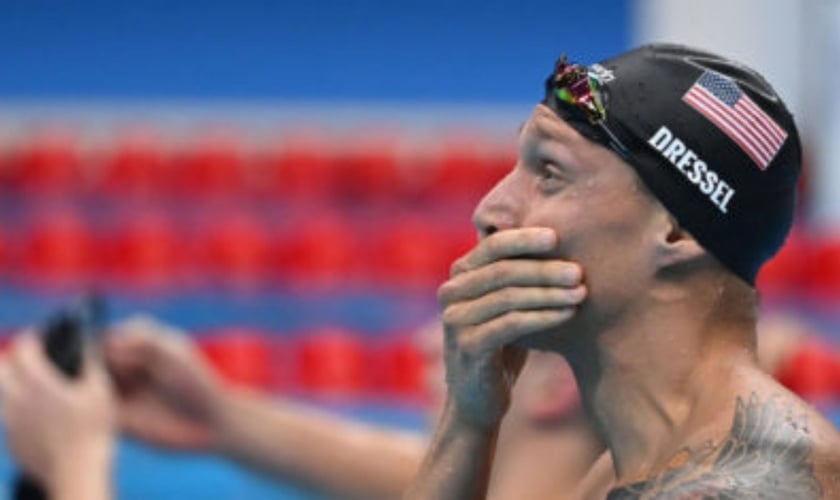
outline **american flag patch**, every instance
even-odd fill
[[[783,145],[788,135],[780,126],[757,105],[731,79],[712,71],[705,71],[683,97],[684,101],[712,122],[727,135],[746,153],[753,159],[760,169],[765,170]]]

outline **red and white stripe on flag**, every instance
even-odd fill
[[[783,145],[788,134],[730,79],[714,71],[705,71],[683,97],[683,101],[699,112],[713,123],[736,143],[762,170],[766,169]]]

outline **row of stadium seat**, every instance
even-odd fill
[[[373,336],[335,326],[291,333],[262,330],[245,327],[227,327],[190,333],[201,355],[206,359],[225,382],[238,386],[266,392],[337,401],[372,400],[420,404],[429,401],[429,361],[438,353],[424,352],[423,342],[412,332],[394,332]],[[6,330],[0,337],[0,356],[10,346],[14,333]]]
[[[338,328],[328,328],[285,336],[245,329],[231,328],[202,333],[195,336],[202,352],[223,377],[231,383],[262,390],[312,397],[397,399],[403,401],[421,402],[427,399],[426,358],[416,338],[404,333],[394,333],[373,338]]]
[[[446,276],[450,263],[474,244],[475,236],[465,214],[457,225],[418,213],[385,215],[372,219],[363,215],[355,217],[328,211],[289,217],[281,223],[273,223],[265,217],[240,211],[226,212],[210,219],[181,221],[160,211],[131,214],[98,225],[91,217],[63,210],[34,218],[28,225],[0,229],[0,269],[12,279],[44,285],[76,285],[87,282],[111,282],[148,289],[219,283],[238,285],[268,285],[284,280],[326,285],[363,281],[401,286],[434,285]]]
[[[485,191],[515,164],[513,136],[505,149],[489,139],[444,138],[438,142],[410,145],[370,134],[340,139],[314,135],[283,137],[274,143],[245,148],[235,137],[229,135],[205,137],[184,145],[172,145],[147,135],[135,135],[114,139],[93,149],[82,149],[71,136],[52,133],[32,136],[0,150],[0,183],[7,191],[31,194],[60,196],[85,194],[115,197],[252,196],[317,199],[375,200],[393,198],[472,198]]]
[[[444,279],[453,260],[468,250],[476,239],[468,221],[468,207],[460,207],[447,214],[413,211],[389,213],[364,211],[349,213],[326,210],[276,216],[234,209],[204,214],[197,219],[179,219],[177,215],[161,211],[128,212],[107,220],[97,220],[97,215],[71,211],[53,211],[33,217],[28,223],[0,227],[0,270],[13,279],[48,285],[110,281],[123,285],[154,289],[195,284],[271,285],[284,280],[321,285],[345,284],[355,282],[403,286],[434,285]],[[830,301],[840,299],[840,234],[809,234],[803,229],[796,229],[779,255],[760,273],[759,290],[768,297],[793,296]]]
[[[434,375],[425,371],[430,354],[422,352],[419,340],[406,333],[395,332],[374,338],[338,328],[329,328],[282,337],[276,334],[232,328],[201,334],[196,337],[201,349],[223,377],[233,383],[260,389],[314,397],[359,397],[392,398],[414,402],[428,400],[428,377]],[[837,405],[840,401],[840,352],[833,343],[816,338],[802,345],[777,376],[784,385],[809,401],[822,405]]]

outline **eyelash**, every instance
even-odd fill
[[[541,180],[562,180],[562,175],[557,166],[553,162],[545,160],[539,160],[539,175]]]
[[[536,183],[537,189],[545,195],[551,195],[560,191],[564,188],[566,183],[561,171],[556,166],[552,167],[550,162],[540,162],[538,173],[537,171],[538,177]]]

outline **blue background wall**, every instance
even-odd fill
[[[556,56],[563,50],[581,62],[591,62],[623,49],[629,44],[630,9],[629,0],[549,1],[398,1],[368,0],[295,2],[246,0],[233,2],[152,0],[140,2],[100,0],[72,1],[0,1],[0,98],[265,98],[320,100],[402,100],[531,102],[540,97],[540,85]]]

